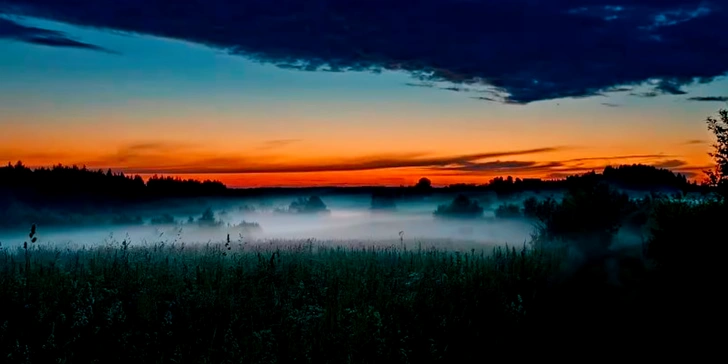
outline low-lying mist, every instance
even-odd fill
[[[201,243],[226,241],[229,233],[230,241],[251,243],[277,241],[301,241],[312,240],[344,244],[369,243],[387,244],[391,243],[445,245],[454,242],[466,242],[481,245],[514,244],[519,245],[528,240],[533,228],[532,223],[523,219],[494,219],[493,212],[494,206],[487,206],[483,218],[465,219],[437,219],[432,214],[439,204],[449,201],[453,197],[427,199],[419,201],[398,201],[394,209],[372,210],[370,196],[336,197],[322,197],[327,210],[322,213],[299,213],[290,210],[290,204],[297,198],[285,197],[251,200],[215,201],[163,208],[146,206],[126,212],[130,215],[141,217],[141,222],[67,227],[48,227],[38,226],[38,244],[86,246],[125,241],[135,244],[156,243]],[[5,247],[20,245],[27,240],[27,233],[23,229],[11,232],[0,232],[0,241]],[[201,220],[207,209],[208,213],[206,224]]]

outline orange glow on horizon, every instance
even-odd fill
[[[354,186],[407,186],[415,184],[421,177],[428,177],[435,187],[461,183],[470,184],[484,184],[496,177],[531,178],[552,179],[594,171],[601,172],[606,165],[637,164],[645,164],[670,169],[677,173],[682,173],[692,180],[702,181],[704,177],[702,171],[711,167],[712,163],[705,153],[685,153],[681,158],[670,155],[663,156],[624,154],[608,157],[580,156],[573,151],[540,154],[489,159],[477,162],[494,168],[479,170],[457,170],[463,166],[438,166],[379,168],[356,170],[356,162],[369,163],[368,158],[357,159],[353,162],[332,160],[322,165],[322,171],[306,172],[285,172],[289,168],[294,170],[301,166],[308,167],[316,164],[304,164],[289,162],[279,171],[263,173],[217,173],[195,172],[196,163],[186,164],[192,169],[179,173],[165,171],[177,158],[166,158],[161,155],[145,160],[132,161],[126,165],[121,163],[114,165],[95,163],[76,163],[80,158],[53,158],[47,155],[38,156],[28,155],[28,158],[19,158],[10,161],[21,160],[26,165],[32,167],[50,166],[59,164],[85,166],[90,169],[111,169],[116,172],[123,172],[128,175],[140,175],[146,180],[153,175],[177,177],[185,179],[208,180],[217,180],[232,188],[279,187]],[[348,168],[353,163],[352,170],[325,170],[328,165],[336,167],[342,164]],[[278,164],[258,164],[254,168],[281,168]],[[225,168],[226,158],[221,158],[215,168]],[[153,165],[162,165],[161,170],[155,171]],[[401,162],[406,163],[411,160],[404,157]]]
[[[680,144],[662,141],[648,146],[634,142],[608,146],[579,147],[517,144],[508,148],[458,148],[450,144],[441,144],[440,153],[426,153],[403,149],[370,154],[337,149],[325,144],[318,148],[313,148],[298,140],[281,139],[260,143],[264,148],[233,149],[220,147],[215,149],[202,148],[199,144],[168,141],[111,144],[104,147],[83,142],[48,145],[42,153],[11,144],[0,150],[0,158],[13,163],[19,160],[29,167],[51,166],[59,164],[85,166],[91,170],[106,169],[131,175],[140,175],[146,179],[155,174],[159,175],[201,180],[217,180],[233,188],[327,186],[407,186],[415,184],[420,177],[428,177],[436,187],[460,183],[471,184],[485,184],[495,177],[532,178],[552,179],[593,171],[601,172],[606,165],[639,164],[653,165],[686,174],[689,179],[703,181],[703,171],[713,164],[707,153],[711,147],[704,141]]]

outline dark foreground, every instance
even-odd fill
[[[124,244],[67,252],[33,246],[0,252],[0,363],[353,363],[390,362],[407,363],[477,361],[490,358],[600,358],[611,353],[646,354],[652,358],[669,356],[675,351],[710,346],[705,339],[719,334],[717,312],[724,310],[718,287],[708,278],[658,269],[631,253],[622,253],[610,262],[598,259],[581,266],[557,251],[509,248],[486,251],[448,252],[426,249],[376,248],[330,248],[306,244],[276,248],[271,246],[253,248],[236,243],[201,247],[170,246],[136,247]],[[692,356],[705,354],[703,348]]]

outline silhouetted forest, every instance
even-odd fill
[[[510,177],[498,177],[483,185],[456,184],[441,188],[434,188],[428,178],[422,178],[413,186],[387,187],[269,188],[236,189],[229,188],[219,181],[202,181],[169,177],[154,176],[145,181],[138,175],[131,176],[109,170],[91,170],[84,167],[58,165],[48,168],[31,169],[19,161],[14,165],[10,164],[0,169],[0,225],[11,226],[40,222],[39,217],[43,216],[43,223],[49,225],[73,223],[82,220],[81,215],[90,215],[103,211],[116,213],[143,203],[153,203],[175,199],[204,198],[241,198],[296,195],[304,194],[320,196],[367,194],[373,196],[375,208],[379,208],[385,195],[390,208],[400,199],[416,199],[432,195],[457,195],[465,193],[495,193],[498,198],[506,199],[524,192],[563,191],[598,182],[605,182],[617,188],[661,192],[685,192],[708,191],[708,187],[689,182],[684,175],[674,173],[669,170],[643,165],[624,165],[616,167],[608,167],[601,173],[592,172],[557,180],[523,179]],[[80,214],[71,219],[66,213]]]
[[[5,167],[0,168],[0,191],[2,191],[3,202],[12,197],[24,203],[46,205],[106,204],[111,203],[125,204],[165,198],[222,196],[228,188],[220,182],[207,180],[201,181],[169,177],[152,176],[146,183],[139,175],[128,176],[123,173],[114,173],[110,170],[90,170],[84,167],[56,165],[50,168],[29,168],[19,161],[15,165],[9,164]]]

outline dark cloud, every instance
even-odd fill
[[[687,100],[692,101],[713,102],[728,102],[728,96],[705,96],[701,97],[691,97],[687,98]]]
[[[613,0],[512,0],[508,1],[484,0],[276,0],[204,1],[150,0],[75,0],[71,3],[55,0],[0,0],[0,8],[9,13],[42,17],[74,24],[179,39],[207,45],[284,67],[310,71],[324,69],[331,71],[407,71],[421,82],[441,82],[470,87],[493,87],[503,98],[487,97],[499,101],[522,104],[549,99],[590,96],[651,82],[652,90],[643,96],[686,93],[682,87],[696,82],[704,83],[728,72],[728,37],[727,6],[723,0],[633,0],[616,4]]]
[[[445,90],[457,92],[466,92],[471,90],[469,88],[453,86],[449,86],[451,87],[442,87],[439,89]]]
[[[602,171],[606,166],[621,164],[632,164],[631,160],[638,160],[645,165],[645,160],[666,158],[666,155],[629,155],[625,156],[592,157],[571,159],[556,161],[490,161],[477,163],[473,162],[467,162],[456,166],[438,167],[432,167],[432,171],[443,172],[450,175],[457,174],[508,175],[542,175],[548,178],[560,178],[571,175],[585,173],[593,170]],[[685,161],[674,159],[656,161],[650,164],[659,168],[665,168],[673,170],[690,170],[703,167],[689,167]],[[583,162],[598,162],[596,163],[585,163]]]
[[[427,83],[422,82],[418,83],[405,83],[406,86],[415,87],[422,87],[431,88],[435,86],[435,84],[433,83]]]
[[[665,79],[659,81],[659,82],[654,88],[657,92],[662,94],[679,95],[683,95],[687,93],[686,91],[682,90],[682,85],[690,82],[690,80],[663,80]]]
[[[104,52],[107,53],[118,54],[118,53],[99,46],[75,40],[70,38],[63,32],[35,27],[26,26],[7,18],[0,17],[0,38],[9,39],[37,45],[56,47],[62,47],[82,49]]]
[[[707,141],[703,140],[699,140],[695,139],[697,140],[689,140],[684,143],[685,144],[689,145],[704,144],[708,143]]]
[[[435,167],[434,170],[445,171],[470,172],[469,174],[481,172],[487,172],[487,174],[498,173],[519,173],[548,170],[558,168],[564,166],[563,162],[547,162],[525,161],[501,161],[494,161],[479,163],[464,163],[460,166],[448,167]]]
[[[590,157],[578,158],[566,160],[565,162],[574,163],[574,162],[597,161],[618,161],[625,162],[629,160],[638,160],[661,159],[665,158],[674,157],[672,155],[658,154],[643,154],[641,155],[630,155],[612,156]]]
[[[601,103],[602,105],[610,107],[620,107],[621,105],[613,103],[609,103],[605,102],[606,103]]]
[[[496,102],[500,101],[494,98],[482,96],[477,96],[479,97],[471,97],[472,99],[484,101]]]
[[[606,89],[605,88],[604,92],[612,93],[623,92],[628,92],[633,90],[633,88],[629,87],[611,87]]]
[[[630,93],[631,96],[634,96],[646,98],[652,98],[656,97],[660,95],[658,92],[654,91],[647,91],[649,92]]]

